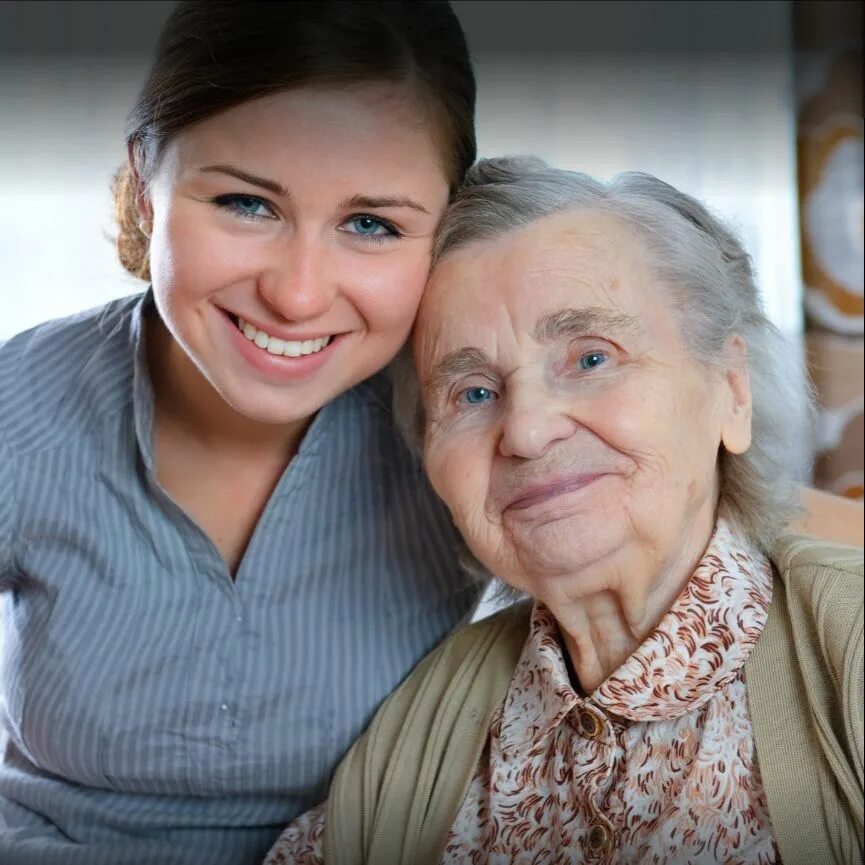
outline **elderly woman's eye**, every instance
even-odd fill
[[[458,400],[462,405],[482,405],[496,400],[498,396],[494,391],[482,386],[476,386],[464,389],[459,395]]]
[[[583,354],[578,361],[578,367],[582,370],[591,370],[603,364],[608,358],[607,353],[600,351],[593,351]]]

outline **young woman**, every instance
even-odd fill
[[[151,284],[146,293],[21,334],[0,348],[0,589],[7,591],[3,677],[7,745],[0,769],[0,863],[153,865],[259,862],[285,823],[323,797],[331,770],[383,698],[468,611],[478,595],[456,566],[456,531],[392,426],[386,367],[409,332],[427,274],[433,233],[450,195],[474,158],[474,81],[461,28],[447,3],[280,3],[186,2],[170,16],[128,129],[129,167],[118,179],[119,249],[125,266]]]
[[[446,2],[241,3],[192,1],[181,3],[165,25],[154,66],[129,121],[129,168],[118,177],[119,249],[123,263],[151,286],[144,294],[21,334],[0,347],[0,590],[4,592],[3,727],[8,740],[0,764],[0,862],[12,865],[229,865],[258,862],[286,823],[323,798],[331,771],[386,694],[470,609],[478,594],[457,565],[457,532],[392,426],[386,365],[409,332],[429,266],[432,235],[446,202],[474,158],[474,83],[462,31]]]

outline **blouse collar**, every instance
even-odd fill
[[[640,722],[672,720],[700,707],[736,678],[765,626],[772,595],[772,569],[767,557],[738,538],[725,520],[719,519],[709,544],[695,572],[662,620],[636,651],[590,695],[583,699],[571,685],[557,622],[545,606],[536,602],[532,610],[529,636],[518,663],[503,707],[499,735],[504,751],[516,751],[536,746],[578,706],[592,705],[618,717]]]

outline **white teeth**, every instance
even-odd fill
[[[242,319],[238,319],[238,327],[246,338],[260,348],[266,350],[269,354],[296,357],[316,353],[320,351],[330,343],[332,336],[327,336],[309,340],[297,341],[285,340],[272,336],[256,328]]]
[[[269,353],[273,354],[282,355],[285,348],[285,341],[271,336],[268,338],[266,348]]]

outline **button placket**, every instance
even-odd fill
[[[594,863],[604,863],[610,860],[615,844],[615,836],[612,825],[601,813],[598,804],[603,782],[609,778],[612,772],[612,751],[613,733],[608,720],[592,708],[582,705],[577,708],[571,718],[572,725],[578,735],[587,742],[587,747],[595,746],[598,759],[607,761],[607,769],[603,779],[596,776],[596,785],[587,798],[589,809],[584,845],[587,858]]]

